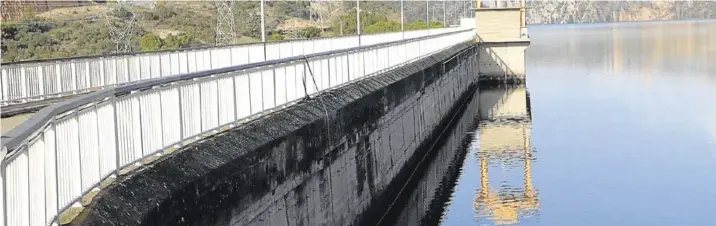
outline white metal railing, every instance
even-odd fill
[[[3,137],[0,170],[0,226],[33,226],[58,224],[58,214],[72,206],[79,206],[78,200],[90,191],[99,189],[98,184],[108,177],[116,177],[121,169],[131,165],[140,165],[143,158],[160,155],[166,148],[179,146],[217,132],[221,128],[237,125],[241,121],[267,111],[288,105],[307,95],[313,95],[409,62],[427,56],[437,51],[474,39],[475,32],[471,29],[412,39],[272,61],[154,79],[89,94],[44,108]]]
[[[104,89],[131,82],[180,74],[240,65],[297,56],[351,48],[362,46],[445,33],[459,30],[461,28],[442,28],[438,29],[421,30],[365,35],[263,43],[205,48],[97,56],[28,61],[3,64],[1,69],[0,106],[4,106],[32,101],[71,95]]]

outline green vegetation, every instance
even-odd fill
[[[400,23],[394,21],[390,21],[386,19],[382,20],[380,20],[370,25],[365,28],[365,33],[371,34],[376,33],[393,32],[400,31],[401,27]]]
[[[307,27],[300,30],[299,30],[297,35],[302,38],[314,38],[319,37],[321,33],[321,29],[314,27]]]
[[[89,21],[79,22],[68,22],[61,24],[48,23],[41,19],[25,19],[14,24],[5,23],[1,25],[2,41],[0,47],[2,50],[2,58],[3,62],[26,59],[32,59],[62,57],[67,57],[81,55],[90,55],[105,52],[111,52],[116,48],[115,44],[108,38],[96,38],[99,37],[109,37],[109,31],[103,23]]]
[[[412,30],[425,29],[427,26],[424,20],[420,19],[418,19],[406,25],[405,28],[407,30]]]
[[[285,37],[281,34],[277,32],[275,32],[271,34],[268,38],[269,41],[280,41],[285,39]]]
[[[172,49],[185,48],[189,46],[191,39],[189,36],[183,34],[176,37],[170,34],[165,38],[163,39],[156,35],[152,34],[146,34],[140,38],[139,45],[141,51],[150,51],[164,49]]]
[[[162,39],[157,36],[153,34],[145,34],[140,40],[140,49],[143,51],[147,51],[160,49],[162,45]]]
[[[115,53],[117,45],[111,38],[110,24],[129,29],[130,42],[130,51],[147,51],[193,47],[212,46],[215,42],[216,9],[212,1],[175,1],[161,0],[154,3],[151,7],[146,4],[142,6],[130,4],[125,8],[110,12],[110,20],[106,21],[103,13],[107,10],[107,5],[95,5],[90,8],[77,7],[56,9],[52,11],[37,14],[31,12],[25,13],[26,18],[14,21],[3,21],[0,25],[2,37],[1,46],[3,62],[36,59],[105,54]],[[269,41],[279,41],[294,38],[314,38],[326,35],[357,34],[355,3],[351,2],[266,1],[265,10],[266,14],[265,23]],[[400,31],[399,3],[392,2],[368,1],[361,4],[361,27],[364,34]],[[260,36],[259,1],[237,1],[234,8],[237,38],[236,43],[259,41]],[[426,29],[425,21],[419,19],[405,25],[407,30]],[[425,18],[424,10],[406,11],[406,18]],[[430,22],[431,28],[442,27],[441,22]],[[406,8],[421,8],[422,4],[411,7],[406,2]]]

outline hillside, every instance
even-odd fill
[[[133,2],[120,9],[108,4],[94,4],[82,6],[58,8],[40,13],[35,13],[25,10],[22,19],[2,22],[2,62],[24,60],[115,53],[119,47],[109,34],[127,33],[131,40],[128,44],[130,51],[146,51],[215,45],[216,9],[213,1],[143,1]],[[268,40],[278,40],[352,34],[356,34],[355,9],[355,1],[266,1],[265,10],[265,21]],[[368,1],[361,3],[361,26],[366,33],[396,31],[400,30],[400,3],[396,1]],[[260,40],[260,18],[258,1],[236,1],[233,8],[237,37],[234,43],[255,42]],[[407,29],[422,29],[426,27],[425,19],[426,15],[425,2],[417,2],[405,1],[405,17]],[[442,2],[431,2],[431,20],[442,21]],[[468,1],[454,1],[447,5],[448,15],[458,9],[459,4],[465,5]],[[457,16],[449,19],[448,24],[457,24]],[[431,27],[441,27],[443,23],[433,22]]]
[[[712,19],[716,18],[716,2],[712,1],[664,1],[652,0],[650,1],[528,1],[527,20],[528,24],[554,24],[577,23],[618,22],[629,21],[666,20],[705,19]]]

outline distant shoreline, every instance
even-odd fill
[[[649,23],[672,23],[695,22],[716,22],[716,19],[685,19],[683,20],[641,20],[627,21],[605,22],[591,22],[569,23],[558,23],[546,24],[548,23],[540,24],[527,24],[528,27],[549,26],[598,26],[606,26],[615,24],[626,25],[633,25]]]

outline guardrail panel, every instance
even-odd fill
[[[80,159],[79,148],[78,125],[76,112],[57,120],[56,135],[57,152],[58,186],[58,201],[62,204],[71,204],[75,198],[82,194],[81,184]]]
[[[299,95],[299,87],[301,83],[301,78],[297,76],[297,72],[296,69],[297,65],[293,64],[289,64],[284,67],[285,68],[286,86],[286,90],[287,102],[293,101],[297,99]]]
[[[189,73],[189,53],[186,51],[181,52],[177,53],[178,57],[178,72],[181,73]]]
[[[262,107],[264,110],[269,109],[275,107],[275,93],[274,89],[276,84],[274,82],[274,70],[264,70],[261,75],[262,85]]]
[[[249,59],[249,63],[255,63],[264,61],[266,59],[263,45],[250,45],[249,47],[248,45]]]
[[[214,69],[211,64],[212,59],[211,58],[211,50],[203,50],[205,51],[201,51],[202,55],[201,60],[201,64],[200,71]]]
[[[200,108],[196,108],[200,105],[199,85],[195,82],[194,82],[189,84],[183,85],[180,90],[181,111],[182,139],[186,139],[193,136],[198,135],[201,131],[201,117]]]
[[[233,77],[235,83],[236,103],[235,105],[237,114],[237,119],[241,119],[250,116],[252,111],[251,108],[251,95],[250,82],[249,75],[239,72],[237,72]]]
[[[321,62],[320,72],[321,82],[320,86],[321,90],[327,89],[331,87],[330,85],[331,71],[329,70],[331,66],[328,59],[323,59],[319,62]]]
[[[318,60],[309,60],[307,65],[304,66],[303,76],[305,81],[304,87],[305,91],[308,95],[312,95],[318,91],[318,87],[319,81],[317,77],[319,72],[316,70],[318,66],[317,63]]]
[[[116,72],[115,63],[113,59],[111,58],[102,58],[103,64],[102,62],[103,75],[104,75],[102,79],[104,85],[106,86],[111,85],[115,85],[116,83]],[[63,86],[62,90],[67,91],[67,89]]]
[[[163,141],[162,119],[161,115],[163,112],[162,106],[160,100],[160,91],[155,90],[138,95],[140,114],[140,124],[142,140],[142,156],[148,156],[152,153],[158,150],[161,150],[163,146]],[[171,114],[168,111],[167,114]]]
[[[149,78],[157,78],[161,77],[162,74],[161,57],[160,55],[148,55],[150,56],[146,56],[149,58],[150,70]]]
[[[274,69],[275,79],[274,78],[275,86],[275,105],[282,105],[287,103],[287,99],[286,70],[285,66],[281,66]]]
[[[217,80],[217,84],[218,108],[219,113],[218,124],[223,125],[227,124],[236,120],[235,113],[235,103],[234,96],[235,98],[234,89],[234,81],[232,76],[221,75],[225,77],[223,77]]]
[[[98,122],[97,126],[98,142],[98,150],[100,166],[100,177],[103,178],[113,173],[119,166],[117,165],[118,161],[117,156],[117,143],[115,107],[114,101],[110,100],[100,104],[97,107],[97,112]],[[101,120],[103,119],[113,119],[111,120]]]
[[[210,61],[209,61],[211,70],[212,69],[221,68],[222,66],[220,62],[221,54],[220,55],[221,50],[217,49],[210,49],[209,51],[209,55]]]
[[[128,59],[126,58],[115,58],[117,74],[116,82],[117,84],[121,84],[129,82],[129,70]]]
[[[340,62],[342,58],[341,56],[337,56],[328,59],[329,69],[329,87],[335,87],[340,84],[341,84],[341,80],[342,66]]]
[[[181,69],[180,70],[181,67],[180,52],[172,52],[174,53],[170,53],[170,63],[171,61],[170,68],[170,74],[172,75],[176,75],[180,73]]]
[[[98,142],[97,116],[94,107],[91,107],[79,112],[78,122],[79,130],[79,147],[81,167],[81,172],[82,190],[85,191],[90,190],[100,179],[99,147]]]
[[[181,129],[182,131],[180,116],[179,112],[183,109],[180,108],[179,87],[170,87],[172,88],[167,88],[161,91],[160,97],[162,113],[162,128],[163,134],[162,138],[164,147],[168,147],[179,142],[181,139]]]
[[[45,184],[44,193],[45,201],[44,205],[46,217],[45,218],[46,225],[49,225],[58,212],[59,206],[58,207],[57,180],[57,171],[56,165],[57,161],[56,150],[55,124],[51,123],[45,130],[43,134],[44,140],[44,147],[43,154],[45,155],[44,168],[44,174]]]
[[[142,64],[141,57],[134,57],[132,58],[127,58],[127,78],[128,82],[132,82],[141,80],[141,75],[149,70],[143,68]]]
[[[246,64],[250,62],[249,57],[249,55],[248,46],[239,46],[237,47],[232,47],[231,49],[232,61],[233,65],[241,65]]]
[[[9,83],[8,79],[9,73],[9,68],[7,67],[4,67],[0,68],[0,100],[4,101],[8,101],[10,99],[8,95]]]
[[[29,225],[29,220],[30,216],[29,209],[29,189],[28,180],[29,168],[27,147],[23,147],[23,151],[11,162],[6,167],[6,183],[7,195],[5,196],[7,200],[6,218],[7,218],[8,225]]]
[[[329,40],[321,39],[314,39],[312,45],[313,43],[313,51],[314,53],[318,53],[323,52],[329,49],[330,49],[330,42]],[[326,48],[327,47],[329,48]]]
[[[44,170],[45,162],[45,153],[44,155],[45,144],[43,135],[40,135],[35,142],[29,145],[28,156],[28,162],[32,162],[34,166],[28,166],[29,170],[29,206],[30,220],[29,225],[34,226],[42,226],[46,225],[45,220],[46,220],[45,205],[45,168]]]
[[[34,66],[30,66],[32,67],[26,67],[25,71],[27,80],[27,97],[36,97],[42,95],[42,83],[41,79],[43,78],[41,69],[38,70],[38,67]]]
[[[263,93],[261,89],[263,85],[262,84],[261,72],[253,72],[248,75],[249,77],[250,102],[251,114],[255,114],[259,112],[263,111],[263,96],[262,98]]]
[[[306,40],[301,42],[303,46],[303,54],[306,55],[316,53],[314,50],[314,45],[313,41],[309,40]]]
[[[266,60],[272,60],[279,59],[281,54],[280,53],[280,44],[278,43],[268,43],[265,45],[266,51]]]
[[[301,41],[293,41],[292,44],[292,55],[295,56],[306,55],[303,50],[303,42]]]
[[[139,127],[139,110],[136,98],[132,96],[126,96],[118,100],[115,109],[117,120],[117,142],[119,162],[120,167],[130,164],[136,159],[142,157],[141,136],[141,130]]]
[[[7,95],[5,95],[9,100],[13,100],[20,99],[24,98],[22,91],[22,84],[21,67],[10,67],[5,67],[3,79],[3,84],[7,84],[5,87],[7,91]]]
[[[171,75],[171,68],[172,64],[171,57],[169,53],[159,54],[160,62],[159,66],[160,64],[161,76],[159,77],[163,77]]]
[[[138,67],[137,81],[138,80],[143,80],[152,78],[152,70],[153,64],[149,63],[152,61],[151,56],[147,55],[143,55],[143,56],[138,57],[139,59],[136,65],[133,65],[133,67]],[[145,63],[140,63],[140,62],[144,62]]]
[[[219,126],[218,121],[219,116],[218,105],[217,80],[212,78],[207,79],[202,81],[199,85],[200,89],[199,94],[201,97],[201,102],[200,106],[201,112],[201,132],[206,132],[216,128]]]
[[[289,57],[295,56],[297,55],[293,55],[293,44],[296,42],[292,41],[289,41],[291,42],[283,42],[278,44],[279,55],[279,59],[283,59]]]
[[[350,80],[349,75],[348,60],[348,56],[344,56],[341,56],[340,63],[341,67],[341,71],[340,75],[341,79],[340,78],[341,83],[339,84],[344,84]]]
[[[306,64],[306,84],[308,88],[307,90],[309,95],[310,95],[316,92],[322,88],[320,88],[321,84],[321,64],[320,60],[315,59],[317,60],[311,60],[307,66]]]
[[[197,52],[187,52],[187,71],[191,73],[191,72],[195,72],[198,70],[197,67]]]

